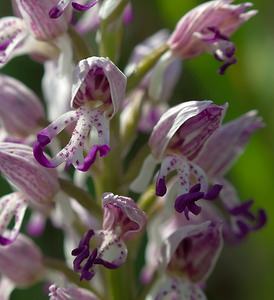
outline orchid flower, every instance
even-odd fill
[[[168,43],[172,52],[183,59],[186,59],[197,56],[207,51],[212,53],[217,60],[223,63],[219,70],[219,74],[223,74],[229,66],[236,63],[237,61],[235,57],[235,47],[229,38],[240,26],[256,14],[256,10],[246,11],[253,5],[250,3],[245,3],[237,5],[230,4],[234,1],[232,0],[218,0],[214,1],[210,1],[202,4],[193,9],[181,18],[169,40]]]
[[[103,198],[103,204],[104,214],[102,230],[96,231],[90,229],[81,240],[77,248],[72,251],[72,255],[77,257],[73,261],[74,271],[81,274],[80,279],[90,280],[94,277],[96,265],[101,265],[109,269],[115,269],[121,266],[126,261],[127,255],[127,249],[125,241],[133,237],[142,230],[146,222],[146,217],[143,211],[142,212],[131,198],[115,195],[111,193],[104,193]],[[90,240],[97,240],[97,246],[93,249],[90,248]]]
[[[231,240],[239,240],[246,236],[249,232],[257,230],[263,227],[266,222],[266,215],[265,211],[261,209],[255,214],[250,210],[254,201],[251,200],[241,203],[233,185],[224,178],[234,162],[243,152],[250,138],[254,132],[263,127],[262,119],[258,116],[256,111],[250,111],[237,119],[227,123],[221,127],[214,133],[197,158],[196,163],[203,168],[212,182],[218,182],[224,186],[220,194],[220,197],[224,204],[225,209],[231,216],[232,227],[230,232],[227,232],[227,238]]]
[[[34,147],[34,155],[38,162],[44,166],[49,168],[53,168],[66,161],[67,165],[73,164],[78,170],[87,171],[95,161],[97,154],[104,158],[110,150],[109,141],[109,121],[117,112],[124,97],[126,85],[126,77],[109,59],[94,57],[90,57],[79,62],[74,73],[74,82],[72,90],[72,94],[71,105],[74,109],[62,115],[47,127],[37,134],[37,141]],[[44,150],[54,137],[62,131],[66,126],[77,122],[70,141],[65,148],[60,151],[54,158],[48,159],[44,154]],[[92,128],[96,129],[98,138],[97,143],[94,143],[91,149],[84,159],[83,152],[85,148],[85,144]]]
[[[40,250],[31,239],[24,235],[20,234],[17,238],[15,242],[9,245],[4,247],[0,246],[0,264],[1,274],[7,278],[16,286],[22,287],[26,287],[31,285],[36,282],[43,277],[45,270],[43,263],[43,258],[42,254]],[[2,288],[1,290],[1,296],[2,294]]]
[[[17,0],[13,3],[16,5],[16,9],[20,13],[20,17],[7,17],[0,19],[0,67],[4,66],[9,60],[16,56],[24,54],[34,54],[44,59],[57,59],[61,48],[63,49],[68,42],[61,38],[65,33],[67,31],[69,22],[71,18],[71,11],[69,11],[62,17],[57,20],[51,20],[46,11],[57,1],[53,0],[43,0],[39,1],[35,0]]]
[[[160,253],[155,257],[158,257],[158,267],[164,270],[158,282],[146,299],[207,299],[199,286],[202,283],[204,283],[210,274],[219,256],[223,245],[222,230],[222,224],[219,222],[208,221],[197,224],[191,224],[183,226],[177,223],[172,219],[160,225],[162,231]],[[153,243],[153,240],[149,240],[149,243]]]
[[[0,199],[0,245],[9,245],[15,241],[19,233],[27,206],[30,206],[44,214],[48,214],[53,207],[54,203],[54,198],[60,188],[55,170],[48,170],[40,166],[35,160],[32,153],[32,148],[25,145],[14,143],[8,143],[2,142],[0,145],[0,168],[1,174],[5,176],[10,183],[19,191],[5,196]],[[9,224],[13,224],[11,229]]]
[[[149,143],[152,153],[145,161],[142,169],[139,175],[131,185],[132,189],[139,192],[144,189],[153,174],[156,164],[160,162],[161,166],[156,179],[156,196],[164,196],[167,190],[166,185],[166,178],[172,172],[176,171],[176,181],[177,193],[175,203],[175,209],[179,212],[184,212],[188,219],[190,212],[198,216],[201,210],[195,202],[201,199],[212,200],[216,198],[220,191],[221,185],[214,185],[208,189],[207,176],[201,167],[193,162],[210,136],[219,128],[226,106],[219,106],[214,104],[210,101],[189,101],[176,106],[168,110],[161,118],[154,128],[149,140]]]
[[[40,120],[44,119],[44,111],[41,102],[35,94],[21,82],[8,76],[4,75],[0,75],[0,116],[1,122],[7,133],[14,136],[19,137],[26,137],[35,132],[40,128],[39,123]],[[9,118],[11,114],[13,117]]]

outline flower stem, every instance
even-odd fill
[[[68,280],[73,283],[81,287],[89,290],[93,292],[98,298],[102,300],[103,298],[101,294],[93,287],[87,282],[85,281],[80,281],[79,277],[74,271],[67,267],[67,265],[62,261],[55,258],[45,257],[43,262],[46,267],[53,270],[58,271],[65,275]]]
[[[147,190],[141,196],[138,201],[138,204],[140,208],[147,212],[151,209],[152,205],[154,204],[156,199],[155,191],[155,187],[154,185],[150,185]]]
[[[100,219],[101,219],[102,215],[102,210],[100,207],[87,191],[86,191],[75,185],[70,181],[62,178],[59,178],[59,183],[63,192],[64,192],[69,196],[70,196],[76,200],[85,208],[94,215]]]
[[[76,63],[81,60],[89,57],[92,55],[91,51],[88,46],[84,39],[79,35],[75,29],[71,26],[68,31],[70,38],[71,38],[74,52],[74,58],[76,62]]]
[[[168,51],[169,48],[167,44],[165,44],[153,51],[151,54],[147,56],[142,60],[140,62],[136,67],[134,71],[129,75],[127,85],[127,91],[129,91],[136,87],[140,81],[141,81],[144,76],[157,62],[164,53]]]

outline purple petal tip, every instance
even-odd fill
[[[165,181],[165,177],[161,177],[157,180],[156,185],[156,195],[159,196],[163,196],[165,195],[167,190]]]
[[[63,13],[63,11],[59,9],[59,8],[55,6],[55,7],[52,8],[49,12],[49,17],[53,19],[59,18]]]

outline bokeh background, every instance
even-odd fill
[[[256,199],[256,206],[266,208],[269,220],[266,228],[252,235],[242,244],[236,247],[226,247],[207,285],[207,295],[210,300],[246,300],[274,300],[274,288],[273,284],[274,272],[274,128],[274,21],[273,14],[274,4],[272,0],[253,0],[254,7],[259,10],[258,14],[247,23],[232,37],[237,47],[238,64],[230,68],[224,77],[217,74],[218,63],[208,54],[185,62],[182,76],[172,99],[172,104],[195,99],[211,99],[218,103],[229,102],[229,108],[226,121],[253,109],[257,109],[264,119],[266,126],[254,136],[245,153],[237,162],[228,176],[238,189],[242,199],[252,198]],[[126,37],[121,58],[121,67],[125,64],[135,44],[141,41],[156,31],[162,28],[173,29],[178,19],[189,10],[204,1],[192,0],[132,0],[135,17],[132,24],[126,28]],[[22,81],[41,95],[40,81],[43,73],[42,66],[33,62],[27,57],[20,57],[15,59],[4,68],[1,73],[9,74]],[[45,252],[57,256],[62,256],[61,239],[61,234],[51,229],[49,224],[45,237],[36,240]],[[26,299],[35,300],[48,299],[42,291],[43,287],[39,285],[29,290],[18,290],[12,294],[12,300]],[[10,1],[0,1],[0,17],[11,15]],[[1,178],[1,196],[10,190],[5,181]]]

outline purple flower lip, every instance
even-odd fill
[[[199,184],[195,184],[197,185],[192,186],[188,193],[186,193],[177,197],[175,201],[174,207],[176,211],[180,213],[184,212],[185,216],[189,221],[189,212],[193,213],[194,215],[198,215],[201,211],[201,207],[196,204],[195,202],[202,199],[211,201],[216,199],[218,196],[222,188],[222,185],[216,184],[210,187],[208,191],[205,193],[200,191],[201,189],[201,185]]]
[[[102,265],[109,269],[115,269],[120,267],[114,263],[106,261],[101,258],[99,253],[98,248],[94,248],[91,253],[90,248],[90,241],[95,235],[95,231],[91,229],[87,231],[87,232],[83,238],[79,243],[78,247],[72,250],[71,254],[76,257],[73,262],[73,267],[75,272],[80,273],[80,280],[90,280],[94,277],[95,273],[93,266],[96,265]],[[84,265],[82,266],[83,261]]]
[[[104,157],[109,153],[110,149],[111,148],[107,145],[94,145],[84,160],[83,164],[80,165],[76,168],[80,171],[82,171],[84,172],[88,170],[95,161],[97,156],[98,151],[100,156],[100,157]]]
[[[72,7],[77,10],[80,11],[85,11],[94,6],[98,3],[98,0],[95,0],[91,1],[87,3],[84,5],[80,4],[76,2],[72,2]]]
[[[224,63],[223,64],[219,69],[219,73],[220,75],[224,75],[228,67],[232,65],[237,63],[237,59],[234,57],[236,50],[235,46],[234,45],[226,35],[222,34],[218,28],[214,27],[208,27],[207,30],[213,34],[213,36],[208,38],[204,38],[204,41],[210,45],[211,43],[213,48],[215,44],[219,46],[217,50],[213,50],[213,54],[216,60],[217,60]]]
[[[167,190],[166,186],[165,177],[162,177],[158,179],[156,183],[156,195],[159,196],[163,196],[165,195]]]
[[[55,6],[56,7],[52,7],[49,12],[49,17],[53,19],[59,18],[63,13],[63,11],[62,10]]]
[[[33,154],[36,160],[43,166],[49,168],[55,168],[56,166],[56,164],[54,164],[45,156],[44,151],[44,147],[38,142],[35,143],[33,147]]]
[[[0,44],[0,51],[2,51],[6,50],[9,45],[10,45],[11,41],[12,40],[8,40],[4,41],[4,42]]]
[[[260,229],[266,225],[267,221],[267,216],[265,210],[261,209],[258,210],[257,214],[251,212],[251,208],[254,202],[253,200],[249,200],[237,206],[236,206],[229,210],[229,212],[232,216],[236,218],[236,222],[239,232],[236,233],[236,235],[239,239],[243,239],[245,237],[252,231],[256,231]]]

